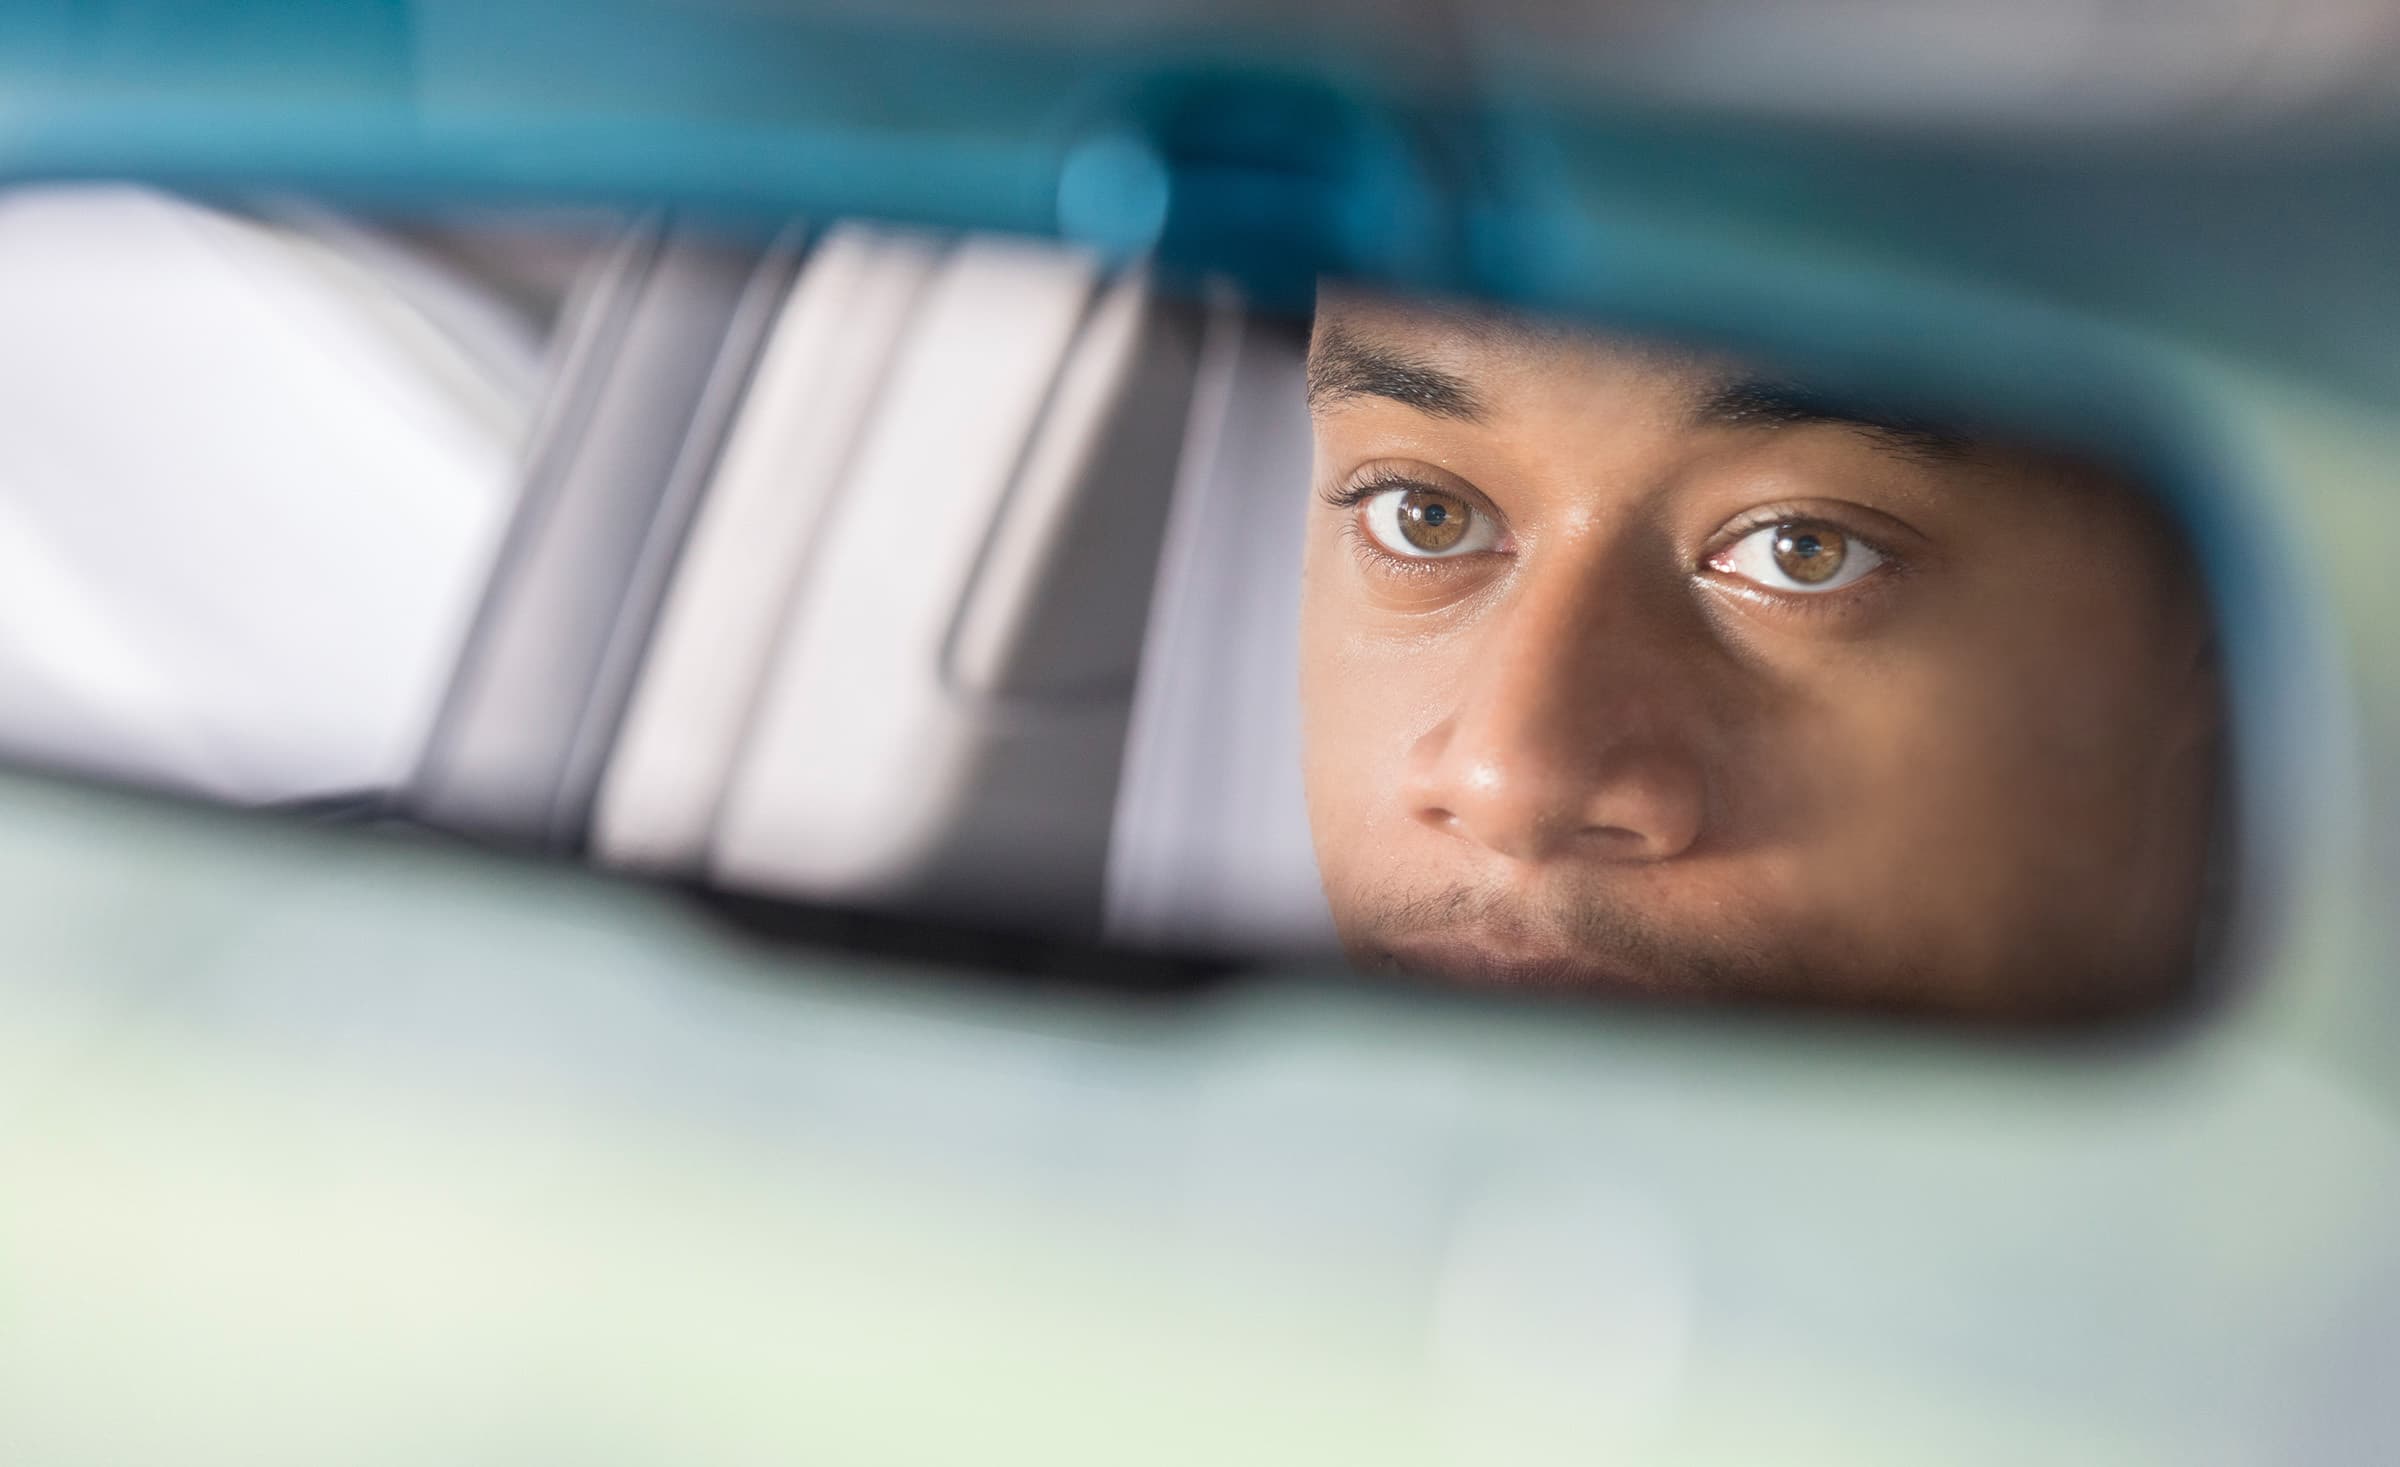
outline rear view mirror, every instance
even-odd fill
[[[127,190],[48,190],[0,200],[11,277],[77,286],[0,295],[30,423],[0,500],[19,598],[3,733],[21,758],[247,804],[324,806],[760,899],[1051,941],[1242,962],[1325,957],[1441,983],[2047,1020],[2146,1011],[2187,988],[2232,919],[2228,708],[2212,597],[2176,511],[2107,428],[2052,442],[2001,410],[1705,342],[1325,287],[1312,322],[1060,246],[833,224],[748,236],[651,218],[373,225],[299,209],[240,214]]]

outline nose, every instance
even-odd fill
[[[1411,752],[1404,798],[1416,820],[1520,863],[1537,864],[1564,858],[1655,863],[1682,855],[1700,839],[1707,816],[1706,716],[1695,686],[1704,656],[1676,626],[1674,616],[1634,607],[1603,608],[1590,596],[1525,597],[1486,627],[1443,719],[1421,736]]]

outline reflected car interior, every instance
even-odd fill
[[[1301,332],[1221,294],[1201,299],[1055,246],[804,222],[754,237],[659,216],[565,228],[378,226],[308,211],[297,224],[121,188],[22,189],[0,204],[0,248],[40,275],[97,238],[111,245],[78,273],[112,362],[154,332],[243,340],[241,373],[179,383],[220,425],[201,453],[163,428],[138,442],[243,480],[239,529],[206,546],[210,583],[128,595],[126,554],[191,546],[150,532],[167,478],[146,462],[83,464],[54,482],[97,508],[83,538],[45,537],[89,617],[145,616],[120,658],[151,706],[84,711],[30,666],[13,669],[7,742],[22,759],[209,797],[401,822],[720,889],[1075,941],[1259,959],[1326,952],[1331,940],[1300,797],[1293,627],[1308,445]],[[338,435],[294,432],[279,406],[313,391],[363,419]],[[71,660],[45,631],[5,655]],[[128,391],[69,380],[91,412]],[[264,617],[282,642],[210,620]],[[116,295],[142,268],[162,283],[131,301]],[[195,662],[177,629],[220,649]],[[276,330],[321,334],[283,351]]]

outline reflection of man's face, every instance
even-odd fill
[[[2093,470],[2030,452],[1831,416],[1720,361],[1452,314],[1328,298],[1310,355],[1318,503],[1308,536],[1302,650],[1309,804],[1320,862],[1344,943],[1360,962],[1488,981],[1713,995],[1746,994],[2028,1016],[2112,1007],[2154,996],[2189,967],[2215,778],[2220,704],[2205,602],[2177,538],[2142,497]]]

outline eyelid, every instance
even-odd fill
[[[1447,473],[1425,472],[1416,463],[1372,461],[1354,470],[1343,483],[1320,490],[1317,497],[1340,515],[1340,533],[1356,554],[1370,558],[1381,574],[1404,576],[1451,576],[1462,566],[1484,562],[1513,550],[1511,532],[1505,519],[1481,491]],[[1383,536],[1363,524],[1377,500],[1413,492],[1430,493],[1465,504],[1474,519],[1488,527],[1489,543],[1448,553],[1412,554],[1383,543]]]
[[[1428,472],[1424,467],[1400,462],[1383,461],[1364,464],[1338,485],[1324,489],[1318,497],[1335,509],[1349,509],[1380,493],[1392,490],[1422,490],[1462,499],[1505,531],[1507,519],[1484,493],[1465,481],[1447,473]]]
[[[1350,517],[1382,551],[1404,560],[1464,560],[1471,556],[1492,554],[1501,548],[1503,529],[1495,518],[1468,503],[1463,497],[1435,490],[1429,495],[1459,505],[1465,517],[1458,543],[1436,550],[1411,548],[1402,518],[1402,505],[1410,498],[1428,497],[1429,491],[1413,488],[1388,488],[1364,498]]]
[[[1807,521],[1782,521],[1751,530],[1708,559],[1707,568],[1754,589],[1781,598],[1821,601],[1844,595],[1895,564],[1874,547],[1825,522],[1813,526],[1844,540],[1859,558],[1854,564],[1846,554],[1822,583],[1804,583],[1776,564],[1773,537],[1793,528],[1810,528]]]
[[[1786,524],[1814,524],[1832,527],[1895,565],[1912,560],[1911,554],[1895,545],[1896,536],[1859,526],[1857,520],[1870,514],[1855,507],[1793,502],[1758,506],[1735,517],[1712,535],[1696,557],[1701,567],[1759,529]],[[1876,520],[1888,520],[1887,516],[1873,515]]]

